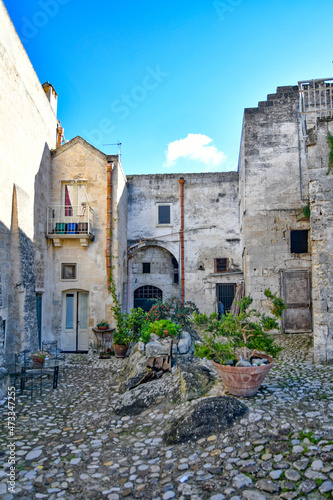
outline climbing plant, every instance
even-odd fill
[[[333,135],[331,135],[328,131],[327,137],[327,141],[330,148],[329,159],[327,175],[333,170]]]
[[[305,207],[304,206],[302,211],[304,216],[304,217],[309,218],[311,213],[310,204],[310,202],[308,202],[308,203]]]

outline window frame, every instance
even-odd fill
[[[62,181],[61,194],[61,204],[64,208],[65,212],[65,217],[71,217],[81,215],[79,212],[81,206],[81,211],[86,210],[87,202],[87,181],[76,181],[66,180]],[[67,186],[73,187],[72,200],[66,196],[66,190]],[[84,186],[84,200],[79,203],[79,198],[83,197],[79,195],[80,187]]]
[[[151,263],[149,262],[142,262],[142,274],[151,274]],[[150,270],[147,270],[148,269]]]
[[[304,254],[308,254],[309,252],[309,230],[307,229],[291,229],[290,232],[290,253],[296,255]],[[301,233],[305,234],[303,233],[307,233],[306,242],[306,251],[293,251],[293,245],[298,245],[301,243],[293,241],[292,242],[293,236],[293,234],[297,233]],[[302,239],[301,244],[302,246],[304,242]]]
[[[74,262],[69,262],[71,263],[66,262],[65,263],[61,263],[60,270],[60,280],[64,282],[70,282],[77,281],[78,279],[78,264]],[[64,278],[64,272],[65,266],[73,266],[75,270],[75,277],[73,278]]]
[[[164,227],[173,226],[173,203],[165,202],[160,202],[156,203],[156,226],[159,227]],[[159,207],[163,207],[161,206],[168,206],[170,210],[170,221],[167,223],[163,223],[159,222]]]
[[[214,258],[214,273],[217,274],[221,274],[228,273],[229,271],[229,258]],[[218,271],[219,264],[218,266],[218,261],[225,261],[225,268],[223,271],[219,270]]]

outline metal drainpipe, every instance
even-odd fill
[[[180,192],[181,214],[181,228],[180,232],[181,254],[181,301],[184,302],[185,300],[185,277],[184,254],[184,185],[185,181],[183,177],[179,179],[180,188]]]
[[[107,226],[106,233],[107,231],[106,244],[106,256],[107,278],[107,286],[109,291],[109,287],[111,275],[111,269],[112,265],[111,258],[112,236],[111,234],[112,230],[112,178],[113,162],[108,162],[107,165]]]
[[[62,128],[60,124],[57,127],[57,148],[61,147],[62,143],[63,135],[64,130],[63,127]]]

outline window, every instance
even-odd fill
[[[231,306],[234,299],[236,285],[234,284],[218,284],[217,287],[217,293],[218,311],[219,317],[230,311]]]
[[[70,217],[78,215],[84,215],[87,200],[86,195],[86,183],[63,183],[63,192],[62,196],[63,198],[62,203],[65,207],[65,216]]]
[[[159,288],[150,285],[146,285],[139,288],[134,291],[134,308],[138,308],[141,307],[144,311],[148,312],[154,304],[156,300],[162,301],[163,297],[163,292]]]
[[[77,264],[62,264],[61,267],[61,279],[64,280],[76,280],[77,278]]]
[[[227,258],[218,258],[214,259],[214,272],[217,273],[225,273],[229,271],[229,259]]]
[[[308,230],[291,230],[290,235],[290,249],[291,253],[298,253],[296,254],[304,253],[308,253]]]
[[[160,225],[172,225],[172,205],[170,204],[164,203],[166,204],[158,204],[157,207],[157,224]]]
[[[142,272],[145,274],[149,274],[151,271],[150,263],[143,263],[143,268]]]

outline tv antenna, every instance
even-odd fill
[[[122,143],[120,142],[115,143],[103,144],[103,146],[107,146],[116,145],[119,147],[119,156],[121,159],[121,153],[122,155],[121,149]]]

